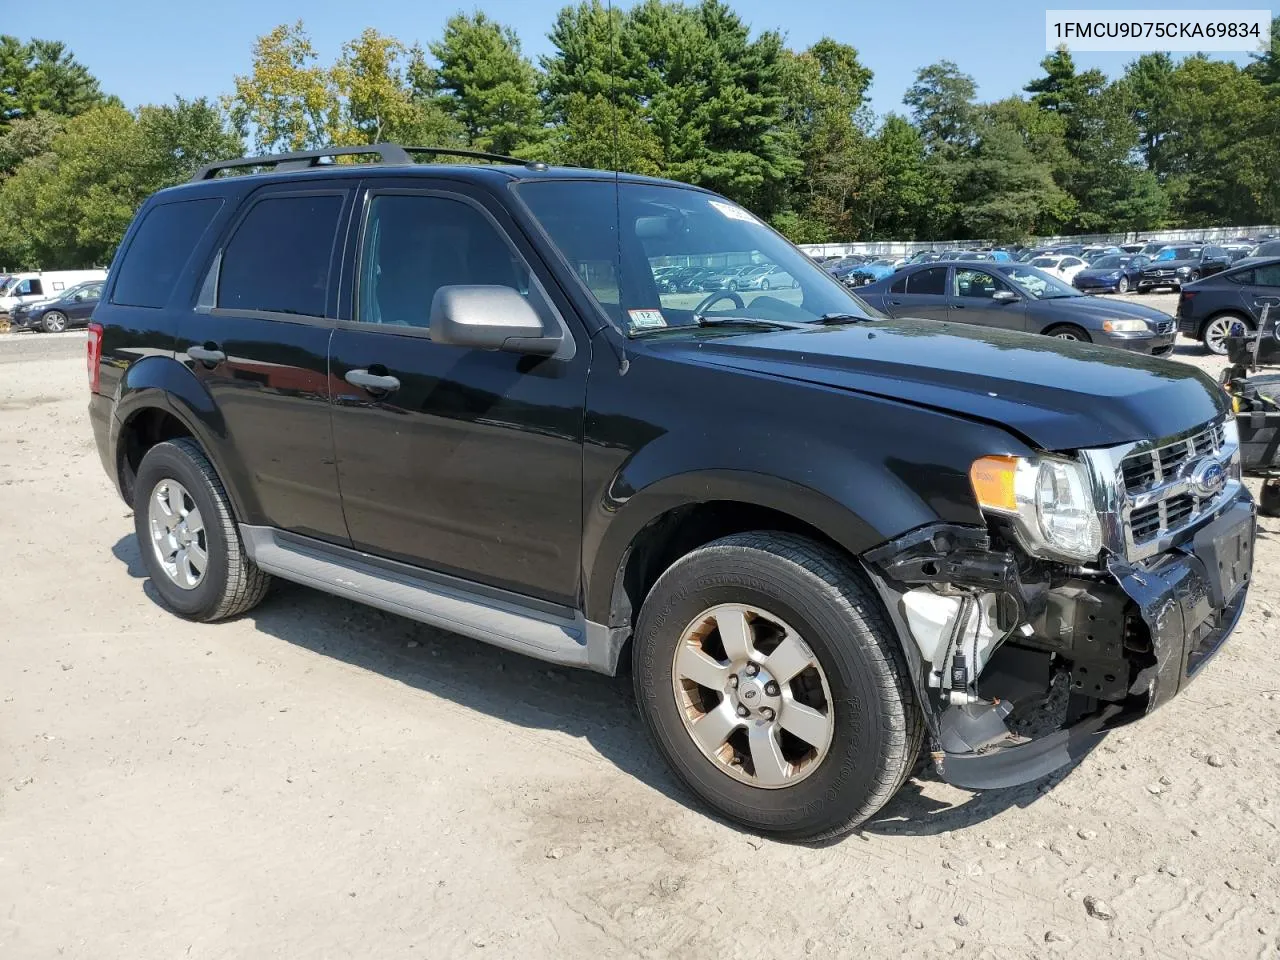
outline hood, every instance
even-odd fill
[[[1032,301],[1030,305],[1033,311],[1039,308],[1052,310],[1055,316],[1076,316],[1082,319],[1093,318],[1100,320],[1124,318],[1137,318],[1152,321],[1166,321],[1174,318],[1168,314],[1143,304],[1111,299],[1106,299],[1090,296],[1080,296]]]
[[[683,353],[690,361],[734,367],[888,398],[1000,424],[1044,450],[1061,451],[1168,436],[1199,425],[1227,411],[1224,394],[1208,376],[1189,366],[1116,349],[1003,330],[925,320],[887,320],[846,326],[724,335],[657,342],[653,345]]]
[[[1200,261],[1197,259],[1179,259],[1175,260],[1151,261],[1142,268],[1143,273],[1153,272],[1157,270],[1161,270],[1176,269],[1180,267],[1190,267],[1199,266]]]
[[[1109,276],[1115,274],[1124,274],[1124,267],[1085,267],[1075,275],[1088,278],[1099,278]]]

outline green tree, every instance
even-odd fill
[[[550,145],[552,158],[560,164],[618,170],[645,175],[660,175],[663,171],[662,145],[638,111],[614,103],[604,94],[571,93],[562,100],[560,109],[564,110],[564,119],[553,132]]]
[[[240,136],[251,138],[257,150],[264,153],[276,150],[300,150],[330,145],[338,140],[342,124],[340,101],[332,70],[321,66],[302,21],[291,24],[282,24],[256,40],[253,47],[251,73],[234,77],[234,92],[223,101]]]
[[[8,176],[23,162],[47,152],[50,148],[54,139],[64,128],[66,119],[50,112],[39,112],[27,117],[18,118],[6,127],[0,127],[0,177]]]
[[[1261,53],[1251,54],[1252,62],[1247,68],[1247,72],[1275,94],[1280,95],[1280,17],[1271,20],[1269,41]]]
[[[972,77],[963,73],[955,63],[949,60],[943,60],[917,70],[915,81],[904,96],[904,103],[911,108],[912,116],[922,135],[928,150],[938,150],[945,146],[966,146],[974,134],[976,85]]]
[[[591,103],[598,95],[621,105],[622,100],[634,100],[634,96],[626,97],[625,92],[635,78],[620,65],[618,47],[626,22],[622,12],[605,6],[598,0],[586,0],[577,6],[565,7],[559,11],[548,36],[555,48],[555,53],[540,59],[550,117],[557,122],[565,122],[569,116],[571,99],[580,112],[583,101],[573,99],[584,96]],[[620,85],[624,92],[621,98],[617,97]]]
[[[535,151],[544,136],[542,109],[538,94],[537,74],[532,65],[521,53],[519,39],[511,28],[490,20],[485,14],[478,12],[472,15],[458,14],[448,19],[442,39],[429,47],[440,65],[437,72],[437,87],[443,92],[445,109],[463,128],[469,141],[479,149],[507,154]]]
[[[1171,118],[1172,104],[1178,93],[1174,84],[1175,63],[1168,53],[1157,52],[1143,55],[1126,66],[1123,83],[1128,99],[1131,116],[1139,131],[1140,147],[1147,169],[1160,175],[1167,172],[1162,156],[1162,145],[1171,132]]]
[[[26,161],[0,187],[0,261],[20,267],[58,269],[107,264],[140,203],[154,191],[186,179],[202,164],[242,152],[239,138],[228,130],[221,112],[206,100],[178,101],[173,105],[140,108],[136,115],[114,105],[98,107],[68,121],[65,130],[54,138],[48,151]]]
[[[367,27],[358,38],[344,44],[340,58],[332,72],[337,94],[342,103],[340,136],[344,142],[369,144],[401,139],[404,132],[417,120],[417,113],[406,78],[409,52],[403,43]]]
[[[30,117],[41,111],[64,116],[75,116],[105,101],[97,80],[78,62],[64,44],[54,41],[34,39],[26,43],[11,35],[0,35],[0,130],[16,119]]]
[[[898,239],[912,239],[934,235],[949,215],[950,199],[946,184],[929,165],[922,136],[918,130],[903,117],[890,113],[884,119],[875,137],[875,143],[880,173],[880,186],[873,219],[875,233],[880,236]]]

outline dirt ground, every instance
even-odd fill
[[[1280,668],[1277,664],[1280,521],[1264,520],[1252,595],[1238,634],[1181,698],[1109,739],[1072,771],[1020,789],[974,794],[919,775],[861,833],[819,848],[765,841],[712,818],[675,785],[645,740],[625,683],[533,661],[287,583],[247,617],[214,627],[189,624],[162,611],[145,581],[129,513],[104,478],[86,417],[82,335],[0,338],[0,540],[6,572],[0,609],[0,958],[215,958],[670,957],[762,958],[866,956],[1051,957],[1259,957],[1280,955]],[[1215,367],[1184,341],[1178,358]]]

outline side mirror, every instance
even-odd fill
[[[992,296],[992,300],[1001,303],[1009,303],[1020,299],[1014,292],[1007,290],[996,290]]]
[[[496,285],[451,285],[439,288],[433,299],[430,312],[429,328],[431,339],[436,343],[547,356],[557,353],[563,339],[562,331],[547,329],[536,311],[520,293],[511,287]]]

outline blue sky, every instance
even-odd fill
[[[26,39],[35,36],[63,40],[98,77],[106,91],[117,94],[129,105],[229,92],[234,74],[247,72],[252,40],[277,24],[302,16],[324,62],[335,58],[342,43],[370,26],[408,42],[436,40],[447,17],[460,9],[480,9],[516,29],[529,56],[551,52],[546,36],[552,17],[566,0],[490,0],[462,3],[440,0],[377,0],[361,3],[314,0],[305,4],[275,0],[224,0],[214,5],[176,4],[169,0],[125,0],[105,7],[100,0],[60,0],[52,6],[9,3],[0,30]],[[990,0],[976,5],[947,0],[879,0],[873,2],[826,0],[731,0],[733,6],[754,29],[780,28],[793,49],[802,49],[825,34],[857,47],[863,62],[875,71],[871,104],[878,113],[902,109],[901,99],[917,67],[948,57],[978,81],[980,99],[993,99],[1017,92],[1036,73],[1044,51],[1044,10],[1071,7],[1062,0],[1039,4],[1022,0]],[[1107,3],[1101,0],[1082,0],[1076,7],[1137,9],[1222,8],[1210,0]],[[1080,66],[1097,66],[1114,76],[1137,54],[1077,54]],[[1237,1],[1232,7],[1261,6]]]

